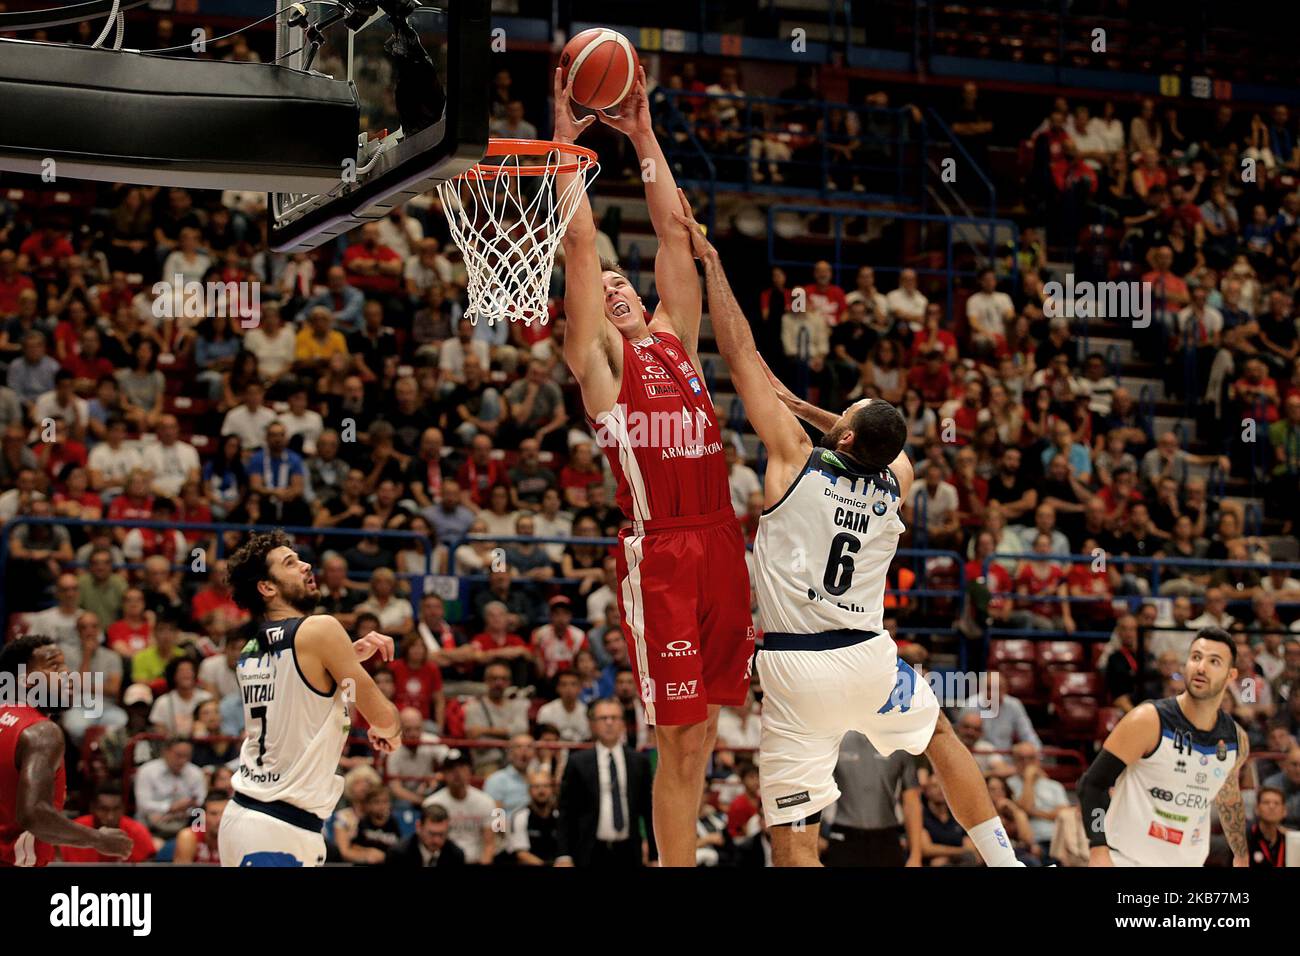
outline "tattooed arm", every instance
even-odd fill
[[[1249,867],[1246,814],[1239,780],[1241,772],[1246,768],[1250,750],[1246,734],[1238,726],[1238,758],[1233,770],[1214,801],[1224,835],[1232,850],[1234,867]]]

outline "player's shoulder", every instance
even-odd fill
[[[1161,732],[1162,720],[1161,709],[1158,705],[1160,701],[1142,701],[1122,717],[1116,727],[1116,732],[1124,731],[1136,735],[1149,736],[1153,738],[1158,738]]]
[[[307,615],[297,620],[296,638],[300,641],[326,639],[341,634],[346,637],[347,631],[334,616],[327,613],[320,613]]]
[[[18,745],[23,755],[42,757],[57,755],[61,760],[64,747],[64,734],[59,724],[44,714],[39,714],[18,733]]]

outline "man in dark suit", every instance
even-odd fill
[[[657,861],[652,818],[652,775],[648,758],[622,743],[625,732],[623,709],[618,701],[608,698],[592,702],[588,711],[595,747],[570,753],[561,786],[557,838],[558,856],[554,866],[629,868],[643,865],[643,837],[647,859]]]
[[[385,859],[385,865],[405,867],[432,867],[463,866],[466,862],[464,854],[455,843],[448,839],[450,823],[446,808],[436,804],[428,804],[423,807],[421,819],[416,828],[416,832],[388,852]]]

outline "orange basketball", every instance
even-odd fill
[[[572,99],[588,109],[605,110],[618,105],[630,93],[637,76],[639,61],[636,51],[628,39],[617,31],[601,28],[593,28],[582,32],[571,38],[563,49],[560,60],[563,83],[568,84],[570,72],[574,73]]]

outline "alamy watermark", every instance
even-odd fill
[[[999,690],[1000,675],[996,672],[980,671],[944,671],[932,670],[921,675],[909,667],[904,667],[901,661],[894,687],[887,701],[881,706],[880,713],[905,712],[913,705],[917,681],[922,680],[929,685],[941,708],[975,708],[982,719],[995,718],[999,714],[1001,697]]]
[[[1084,281],[1076,283],[1073,273],[1066,273],[1064,285],[1054,280],[1044,285],[1045,300],[1043,310],[1046,318],[1104,318],[1132,320],[1134,328],[1141,329],[1149,326],[1152,314],[1152,296],[1151,283],[1142,281],[1118,282],[1109,281],[1099,282]]]
[[[106,697],[104,687],[105,679],[102,671],[88,675],[78,672],[61,672],[52,674],[44,671],[29,672],[24,664],[20,664],[16,673],[0,673],[0,707],[30,707],[41,711],[62,710],[77,710],[92,720],[103,716]]]
[[[647,412],[636,410],[628,411],[626,404],[619,404],[599,422],[596,432],[596,442],[601,448],[617,446],[633,448],[661,448],[663,459],[700,457],[721,452],[723,448],[720,440],[707,441],[707,430],[712,423],[705,409]],[[661,386],[651,383],[648,388],[653,389],[659,387],[672,390],[660,393],[650,392],[651,396],[678,394],[676,386],[670,383]]]
[[[158,319],[192,318],[201,319],[220,315],[233,320],[239,318],[242,329],[254,328],[259,324],[261,311],[260,281],[230,282],[209,281],[205,283],[193,280],[186,281],[183,275],[175,274],[171,281],[160,281],[151,288],[154,298],[152,313]]]

